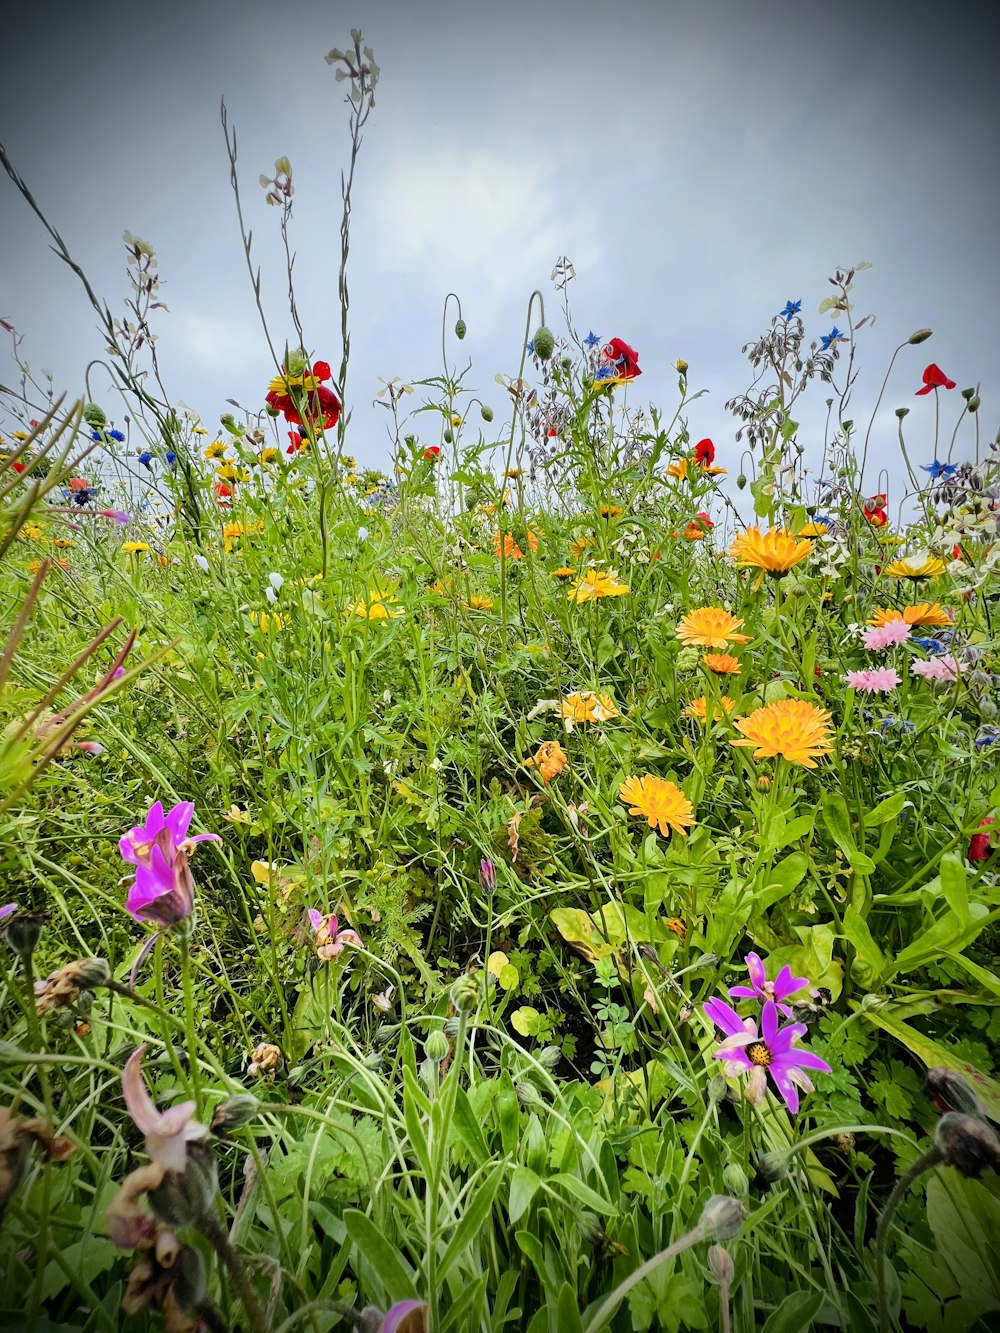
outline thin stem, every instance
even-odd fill
[[[208,1212],[199,1220],[198,1227],[213,1246],[226,1268],[238,1293],[250,1324],[255,1333],[269,1333],[268,1321],[250,1282],[246,1271],[230,1241],[225,1230],[214,1213]]]
[[[943,1155],[937,1145],[932,1145],[914,1161],[894,1187],[880,1216],[876,1231],[875,1256],[879,1312],[879,1333],[890,1333],[887,1284],[885,1273],[885,1261],[889,1224],[905,1193],[920,1176],[941,1162]]]

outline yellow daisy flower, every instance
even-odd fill
[[[215,440],[205,448],[203,452],[206,459],[211,460],[222,458],[225,454],[228,446],[223,440]]]
[[[899,610],[894,608],[876,609],[869,623],[875,626],[881,626],[896,620],[902,620],[913,627],[948,627],[953,623],[951,614],[937,602],[910,604]]]
[[[149,552],[150,548],[147,543],[143,542],[129,540],[122,543],[121,548],[122,552],[129,554],[135,554]]]
[[[568,600],[580,603],[596,600],[600,598],[622,596],[630,593],[629,585],[619,582],[616,570],[606,571],[589,570],[581,582],[567,593]]]
[[[917,580],[936,577],[946,570],[946,562],[939,557],[924,554],[918,556],[904,557],[886,566],[882,571],[885,576],[898,579]]]
[[[829,729],[830,713],[804,700],[786,699],[757,709],[747,717],[735,720],[735,726],[743,735],[743,739],[730,741],[735,747],[754,747],[753,758],[759,759],[779,756],[809,768],[817,768],[815,757],[827,754],[833,749],[833,739]]]
[[[700,696],[683,710],[683,716],[696,719],[704,723],[709,720],[709,702],[706,696]],[[712,712],[711,720],[721,720],[725,716],[730,716],[737,706],[735,701],[726,694],[720,698],[712,700],[711,705]]]
[[[572,567],[563,566],[551,571],[551,576],[558,579],[567,579],[575,576],[576,572]]]
[[[619,785],[619,798],[629,809],[629,813],[645,818],[651,828],[657,828],[665,838],[673,831],[684,837],[693,822],[693,806],[676,784],[647,773],[641,778],[632,775]]]
[[[620,715],[615,702],[609,694],[587,692],[572,693],[562,701],[560,709],[562,718],[572,723],[602,723]]]
[[[741,567],[752,566],[778,578],[782,576],[813,552],[815,546],[811,541],[797,539],[793,534],[784,529],[770,530],[764,533],[755,525],[736,538],[729,549],[730,553]]]
[[[692,611],[683,617],[677,626],[676,635],[686,646],[693,646],[725,649],[730,643],[743,644],[750,641],[751,637],[737,632],[745,622],[719,607],[704,607]]]

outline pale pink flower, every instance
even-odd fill
[[[910,637],[912,630],[912,626],[903,619],[889,621],[882,625],[866,629],[861,637],[862,644],[867,650],[876,651],[891,648],[906,641]]]
[[[952,654],[944,654],[935,656],[927,660],[915,661],[911,667],[912,674],[925,679],[941,683],[952,683],[957,680],[959,669],[958,663]]]
[[[327,961],[331,958],[340,954],[346,946],[364,949],[363,943],[357,932],[351,929],[340,930],[337,915],[326,915],[315,909],[309,909],[307,914],[314,933],[317,955],[323,961]]]
[[[167,1171],[183,1171],[186,1166],[187,1143],[207,1137],[207,1126],[192,1121],[197,1107],[193,1100],[180,1103],[163,1112],[159,1111],[149,1094],[142,1073],[142,1060],[147,1049],[145,1044],[135,1050],[126,1063],[121,1080],[126,1108],[136,1126],[144,1136],[146,1149],[153,1163]]]
[[[846,683],[860,693],[870,694],[877,693],[888,693],[900,684],[900,678],[897,671],[893,668],[882,668],[848,672],[842,678]]]

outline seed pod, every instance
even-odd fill
[[[540,326],[534,335],[533,344],[535,353],[541,361],[548,361],[553,353],[555,345],[554,334],[545,326]]]
[[[736,483],[739,490],[743,490],[746,486],[748,480],[746,474],[740,473],[736,479]]]
[[[910,409],[907,407],[900,407],[895,410],[895,414],[901,422],[909,413]]]

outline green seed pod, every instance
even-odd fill
[[[84,408],[83,414],[85,422],[93,429],[100,429],[107,425],[107,417],[103,410],[95,403],[87,403]]]
[[[464,340],[467,330],[466,322],[461,317],[456,322],[454,331],[456,336],[459,340]]]
[[[971,414],[977,412],[981,404],[981,397],[977,394],[969,399],[968,404],[968,410]]]
[[[540,326],[534,335],[533,344],[535,353],[542,362],[549,360],[553,353],[555,345],[555,338],[551,331],[545,326]]]
[[[916,331],[909,337],[908,342],[911,345],[918,345],[922,343],[932,336],[932,330],[928,328],[921,328]]]
[[[487,406],[481,406],[481,415],[483,420],[490,423],[494,418],[494,414],[493,409]]]
[[[910,409],[906,407],[900,407],[895,410],[895,414],[901,422],[909,413]]]

